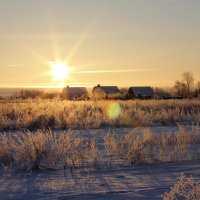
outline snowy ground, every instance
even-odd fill
[[[82,170],[83,171],[76,170],[72,172],[66,171],[50,171],[41,173],[37,172],[33,172],[30,176],[22,172],[7,174],[1,172],[0,183],[0,200],[19,199],[43,199],[41,200],[50,199],[57,199],[61,200],[68,199],[82,199],[80,200],[93,199],[101,200],[112,199],[118,200],[125,199],[133,199],[135,200],[140,199],[151,200],[162,199],[162,194],[166,191],[177,181],[177,177],[183,172],[187,175],[193,175],[195,178],[200,176],[200,161],[187,161],[185,162],[160,164],[155,166],[137,166],[131,167],[131,166],[120,168],[121,167],[110,169],[104,169],[96,171]]]
[[[78,199],[85,200],[87,199],[106,200],[139,199],[151,200],[162,199],[162,194],[170,188],[177,181],[177,177],[182,173],[196,177],[200,177],[200,161],[186,161],[175,163],[171,162],[167,163],[162,163],[151,166],[141,165],[143,166],[132,166],[128,165],[108,167],[98,170],[86,168],[79,170],[78,169],[71,171],[69,169],[65,170],[25,173],[21,171],[11,171],[5,172],[0,169],[0,200],[19,199],[42,199],[40,200],[55,199],[63,200],[68,199]],[[88,130],[76,130],[75,133],[88,137],[96,138],[100,144],[109,128],[102,128],[104,129]],[[169,132],[173,132],[178,130],[177,127],[155,127],[151,128],[154,133]],[[116,135],[120,135],[124,133],[128,133],[132,129],[128,128],[119,128],[114,130]]]

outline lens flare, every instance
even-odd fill
[[[110,104],[109,105],[107,109],[107,113],[109,118],[112,119],[117,119],[119,116],[121,112],[121,108],[119,104],[120,103],[115,102]]]

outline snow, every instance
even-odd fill
[[[120,165],[106,166],[100,169],[96,169],[88,167],[82,169],[51,171],[35,171],[26,174],[24,171],[14,170],[6,172],[1,169],[0,172],[0,200],[19,199],[26,200],[39,199],[43,200],[52,199],[67,200],[65,199],[84,200],[108,200],[106,199],[113,200],[131,199],[138,200],[153,200],[162,199],[162,194],[170,189],[169,188],[176,183],[178,177],[182,172],[189,176],[191,175],[198,178],[200,177],[200,161],[182,161],[178,162],[158,163],[154,165],[142,165],[138,166],[136,165],[132,166],[127,164]],[[108,128],[81,130],[73,130],[75,134],[79,134],[84,137],[95,138],[99,143],[103,142],[103,139],[109,130],[113,132],[113,128]],[[176,127],[152,127],[150,128],[155,134],[159,134],[162,132],[174,132],[179,129]],[[119,136],[126,133],[130,132],[132,128],[115,128],[114,133]]]
[[[199,177],[200,173],[200,161],[183,161],[185,162],[171,163],[163,163],[153,166],[136,166],[116,167],[97,170],[90,170],[86,169],[82,170],[64,171],[65,170],[56,171],[34,172],[28,176],[23,172],[15,172],[6,174],[1,171],[0,174],[0,200],[15,199],[43,199],[41,200],[50,199],[57,199],[61,200],[68,199],[79,199],[84,200],[88,199],[105,200],[109,199],[111,200],[132,199],[151,200],[162,199],[162,194],[166,191],[177,181],[177,177],[182,173],[196,177]]]

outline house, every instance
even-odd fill
[[[93,88],[93,93],[94,93],[98,92],[96,93],[103,92],[106,94],[115,94],[119,92],[119,90],[117,86],[104,86],[98,85]]]
[[[83,98],[83,99],[87,98],[87,89],[84,87],[70,87],[68,86],[64,88],[63,87],[62,96],[65,99],[71,100],[75,99],[79,99]]]
[[[146,87],[130,87],[130,88],[128,92],[129,96],[133,98],[133,97],[135,98],[139,98],[148,99],[153,97],[154,96],[154,92],[153,88],[149,86],[144,86]]]
[[[112,98],[119,93],[119,90],[117,86],[104,86],[98,85],[94,87],[92,92],[94,97],[101,98]]]

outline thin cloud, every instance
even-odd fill
[[[163,3],[171,3],[179,1],[177,0],[159,0],[156,2]]]
[[[4,65],[0,65],[0,67],[8,67],[12,68],[19,67],[28,67],[26,66],[31,67],[29,66],[34,67],[38,65],[33,64],[6,64]]]
[[[86,70],[82,71],[72,72],[70,73],[77,74],[92,74],[107,73],[123,73],[136,72],[140,72],[155,71],[159,69],[155,68],[151,68],[147,69],[148,68],[144,68],[142,69],[130,69],[114,70]]]
[[[61,34],[51,35],[48,33],[43,33],[39,34],[35,33],[36,34],[32,34],[26,33],[28,34],[0,34],[1,38],[12,39],[17,39],[32,40],[30,39],[44,40],[61,39],[70,39],[75,38],[80,35],[76,33],[70,34]]]
[[[6,64],[4,65],[0,65],[0,67],[20,67],[25,65],[13,64]]]
[[[156,3],[161,4],[174,3],[178,1],[179,0],[150,0],[152,1],[147,1],[148,4],[156,4],[154,3],[158,4]]]

